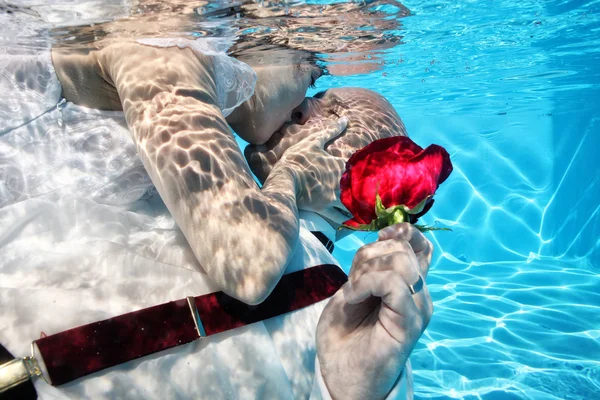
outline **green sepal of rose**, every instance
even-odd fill
[[[378,193],[376,196],[376,201],[375,210],[377,218],[373,219],[370,224],[362,224],[356,227],[352,227],[347,225],[342,226],[353,230],[370,231],[378,231],[388,226],[405,222],[410,222],[410,215],[415,215],[422,212],[427,202],[432,196],[428,196],[421,201],[421,202],[411,209],[404,205],[398,205],[387,208],[383,205],[381,198]],[[452,230],[448,228],[439,228],[416,224],[414,226],[422,232],[439,230],[450,231]]]

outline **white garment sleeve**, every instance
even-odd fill
[[[257,75],[251,67],[244,63],[227,55],[226,51],[233,44],[234,36],[222,38],[220,37],[205,37],[194,40],[183,38],[153,38],[137,39],[138,43],[155,47],[175,47],[184,48],[188,47],[193,50],[196,54],[203,54],[213,57],[216,89],[218,105],[222,112],[225,118],[236,108],[251,97],[254,91],[257,79]]]
[[[403,371],[390,393],[386,396],[385,400],[413,400],[412,370],[410,360],[407,362]],[[317,356],[315,359],[315,374],[313,383],[313,387],[310,398],[312,400],[333,400],[325,384],[320,368],[320,364]]]

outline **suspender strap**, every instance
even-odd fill
[[[255,306],[249,306],[221,292],[169,302],[78,327],[41,338],[35,341],[52,385],[61,385],[92,373],[154,353],[188,343],[198,338],[212,335],[297,310],[330,297],[348,280],[345,274],[337,265],[325,264],[292,273],[283,276],[274,290],[264,302]],[[6,364],[0,366],[0,378],[10,370]]]

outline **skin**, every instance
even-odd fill
[[[379,231],[377,242],[360,247],[353,260],[348,283],[332,297],[320,318],[317,330],[317,353],[322,375],[330,393],[334,399],[384,399],[396,384],[411,352],[430,321],[433,311],[433,305],[426,283],[421,291],[411,296],[407,285],[417,283],[420,274],[423,279],[427,277],[434,246],[413,225],[405,223],[391,226]],[[354,88],[329,89],[317,98],[307,98],[292,114],[295,123],[284,126],[264,145],[248,146],[245,153],[252,170],[261,181],[266,180],[277,163],[286,158],[287,152],[300,146],[318,132],[318,126],[325,121],[343,116],[350,116],[350,122],[344,133],[327,144],[323,149],[310,154],[315,163],[334,166],[328,170],[334,178],[327,182],[326,190],[332,198],[331,203],[315,210],[331,221],[341,221],[348,218],[341,213],[332,211],[330,207],[339,205],[339,179],[345,168],[344,163],[354,152],[375,140],[391,136],[406,135],[406,130],[398,114],[385,98],[369,90]],[[299,207],[310,206],[310,202]]]
[[[252,171],[261,182],[265,182],[278,161],[285,155],[288,159],[293,158],[300,164],[307,164],[310,157],[310,164],[313,169],[327,172],[316,175],[308,175],[298,199],[298,208],[316,212],[337,224],[349,219],[350,215],[339,199],[339,182],[344,171],[346,162],[354,152],[377,139],[401,135],[406,137],[406,130],[400,118],[392,106],[386,99],[375,92],[359,88],[337,88],[328,90],[313,97],[307,97],[292,113],[292,123],[284,124],[264,145],[250,145],[245,150],[245,156]],[[309,153],[295,151],[296,157],[286,155],[287,151],[319,131],[325,122],[336,120],[341,117],[346,117],[350,120],[347,129],[333,141],[327,143],[323,150],[314,150]]]
[[[53,51],[53,61],[67,99],[81,105],[95,108],[123,110],[141,159],[160,195],[184,234],[198,260],[210,278],[228,294],[248,304],[257,304],[265,299],[279,280],[298,241],[299,227],[296,202],[301,187],[306,179],[308,164],[283,162],[273,169],[270,177],[260,189],[256,184],[225,119],[217,105],[213,62],[210,56],[197,55],[187,48],[157,48],[124,41],[84,55],[58,50]],[[265,133],[291,117],[292,110],[302,102],[308,87],[320,71],[312,66],[287,65],[287,69],[258,69],[257,93],[242,107],[248,114],[240,112],[231,114],[231,124],[250,121],[241,136],[250,143],[260,143],[269,138]],[[323,144],[344,130],[346,120],[327,121],[321,131]],[[274,123],[265,117],[268,109],[277,117]]]
[[[386,397],[398,380],[409,357],[417,342],[429,323],[433,312],[433,305],[426,283],[418,293],[411,295],[407,285],[417,283],[419,273],[425,281],[429,268],[433,250],[431,243],[411,224],[403,223],[394,225],[381,230],[377,242],[361,247],[353,259],[348,283],[334,295],[321,315],[317,329],[317,354],[324,380],[333,399],[381,399]]]
[[[249,64],[257,74],[259,83],[256,87],[253,96],[247,101],[233,111],[231,115],[227,117],[227,121],[240,137],[253,144],[263,144],[270,138],[275,131],[285,123],[291,121],[292,112],[296,106],[302,103],[307,87],[305,89],[305,76],[310,78],[309,84],[313,84],[322,74],[321,69],[306,63],[300,63],[291,65],[279,65],[267,66]],[[297,83],[301,80],[302,84]]]

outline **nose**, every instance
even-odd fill
[[[301,104],[292,111],[292,122],[296,124],[304,125],[310,117],[310,111],[309,98],[305,98]]]

